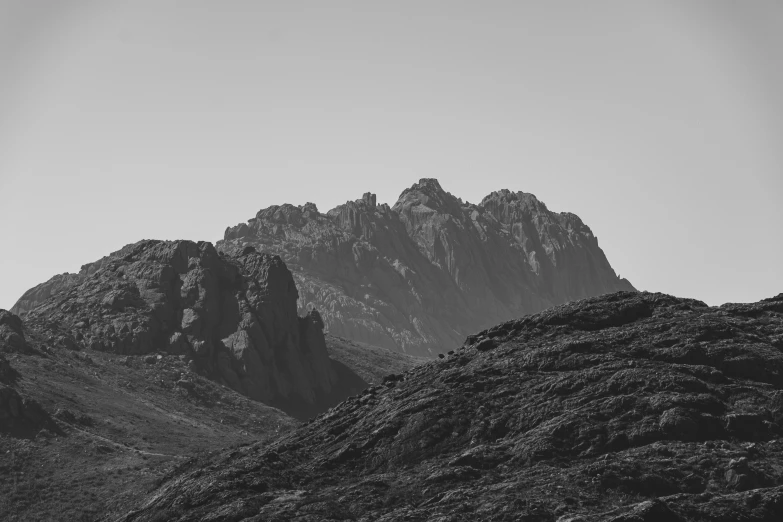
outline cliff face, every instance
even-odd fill
[[[56,332],[51,343],[65,347],[86,347],[94,350],[133,355],[163,352],[190,360],[192,369],[252,398],[280,408],[296,417],[307,417],[323,410],[365,387],[362,380],[328,358],[323,332],[323,322],[315,310],[300,318],[297,313],[298,292],[290,272],[278,256],[257,253],[253,248],[247,248],[233,256],[220,255],[210,243],[183,241],[143,241],[131,245],[72,276],[70,284],[25,315],[25,322],[38,331]]]
[[[617,277],[589,228],[575,214],[551,212],[531,194],[503,191],[491,193],[478,204],[468,204],[444,191],[435,179],[424,179],[403,192],[395,206],[377,205],[375,196],[369,193],[323,214],[311,203],[299,207],[287,204],[263,209],[252,220],[227,229],[217,248],[229,253],[239,252],[248,245],[280,255],[291,269],[300,291],[299,310],[318,309],[330,334],[419,355],[431,356],[460,344],[466,335],[495,323],[576,299],[622,290],[635,290],[628,281]]]

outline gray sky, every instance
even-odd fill
[[[244,221],[269,204],[315,202],[322,212],[371,190],[388,203],[421,177],[437,177],[446,190],[473,203],[500,187],[534,193],[553,210],[575,212],[591,227],[616,271],[639,288],[697,298],[710,304],[755,300],[783,292],[783,3],[771,0],[725,1],[447,1],[135,1],[0,0],[0,307],[9,308],[27,288],[142,238],[219,240],[226,226]]]

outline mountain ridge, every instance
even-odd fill
[[[318,309],[330,334],[431,358],[444,349],[458,345],[467,334],[496,323],[568,301],[619,290],[636,290],[627,280],[617,277],[591,230],[573,213],[553,213],[532,194],[503,190],[490,193],[478,205],[466,203],[444,190],[436,179],[425,178],[403,191],[395,205],[377,204],[375,195],[368,192],[358,199],[336,207],[322,214],[313,203],[274,205],[261,210],[250,221],[226,229],[223,239],[215,247],[232,254],[249,245],[281,255],[291,269],[300,289],[299,310]]]
[[[257,212],[248,222],[225,228],[224,238],[215,244],[218,250],[237,256],[248,246],[281,256],[292,273],[299,291],[298,310],[303,315],[317,309],[328,333],[351,340],[429,358],[460,344],[466,335],[496,323],[576,299],[621,290],[635,290],[629,281],[617,277],[589,227],[571,212],[554,213],[532,194],[504,189],[490,193],[477,204],[467,203],[444,190],[436,179],[424,178],[403,191],[394,206],[379,204],[371,192],[321,214],[314,203],[272,205]],[[128,245],[96,262],[84,264],[78,274],[59,274],[25,292],[10,311],[24,315],[52,296],[72,288],[112,259],[125,256]]]

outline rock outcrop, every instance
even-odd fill
[[[128,246],[96,263],[87,265],[62,288],[25,315],[25,323],[51,337],[50,344],[73,349],[86,348],[120,354],[135,355],[159,352],[186,357],[194,369],[252,398],[277,407],[296,417],[306,418],[363,389],[365,384],[360,378],[328,357],[323,332],[323,323],[317,311],[312,310],[304,318],[297,315],[297,288],[290,272],[278,256],[260,254],[250,246],[231,256],[217,253],[212,244],[204,242],[146,240]]]
[[[24,334],[22,321],[18,316],[6,310],[0,309],[0,383],[9,385],[13,383],[18,376],[17,372],[11,367],[4,354],[13,353],[32,353],[32,347],[28,344]]]
[[[0,355],[3,353],[31,353],[32,347],[28,344],[24,334],[22,320],[16,315],[6,310],[0,309]]]
[[[13,387],[0,383],[0,434],[10,434],[14,436],[29,437],[42,429],[46,429],[53,433],[59,433],[57,425],[51,417],[37,401],[24,397]]]
[[[193,455],[274,437],[301,423],[276,408],[248,398],[188,368],[186,357],[159,353],[134,356],[84,350],[78,341],[68,348],[59,344],[65,332],[55,325],[19,320],[0,310],[0,323],[10,324],[25,344],[25,350],[11,349],[0,341],[0,521],[94,520],[109,513],[124,514],[123,505],[146,494],[162,476]]]
[[[752,521],[783,521],[783,295],[756,303],[709,308],[703,302],[660,294],[622,292],[559,306],[538,314],[501,324],[471,336],[455,353],[384,380],[273,443],[259,444],[184,466],[122,521],[173,520],[471,520]]]
[[[11,384],[15,381],[17,377],[17,373],[10,365],[6,358],[0,352],[0,384]]]
[[[0,433],[8,433],[18,436],[28,436],[43,428],[47,428],[53,431],[57,431],[56,425],[48,414],[37,401],[21,395],[13,386],[18,378],[18,373],[9,363],[4,354],[30,354],[35,352],[28,343],[24,333],[22,320],[14,314],[6,310],[0,309]]]
[[[561,303],[620,290],[635,290],[628,281],[616,276],[590,229],[574,214],[552,212],[531,194],[505,191],[491,193],[478,204],[466,203],[444,191],[435,179],[424,179],[403,192],[395,206],[378,205],[374,194],[366,193],[361,199],[348,202],[322,215],[314,204],[273,206],[260,211],[252,220],[227,229],[217,249],[234,254],[249,246],[280,255],[292,271],[300,293],[299,310],[319,309],[329,334],[422,356],[433,356],[444,347],[455,347],[471,332]]]

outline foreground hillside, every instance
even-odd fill
[[[574,214],[552,212],[532,194],[504,190],[487,195],[479,204],[466,203],[445,191],[435,179],[423,179],[404,191],[392,207],[376,203],[375,195],[368,193],[360,200],[350,201],[323,214],[311,202],[300,207],[287,204],[263,209],[249,221],[227,229],[223,240],[216,244],[218,250],[236,254],[250,244],[261,251],[280,255],[293,273],[300,295],[300,314],[314,307],[319,311],[330,334],[427,358],[461,343],[468,334],[501,322],[569,301],[621,290],[634,290],[630,283],[616,275],[590,229]],[[20,306],[33,300],[39,287],[20,299]]]
[[[121,520],[477,520],[750,521],[780,521],[783,513],[783,295],[757,303],[709,308],[701,302],[658,294],[623,292],[564,305],[472,335],[455,353],[388,379],[269,444],[259,443],[208,459],[191,460]]]

